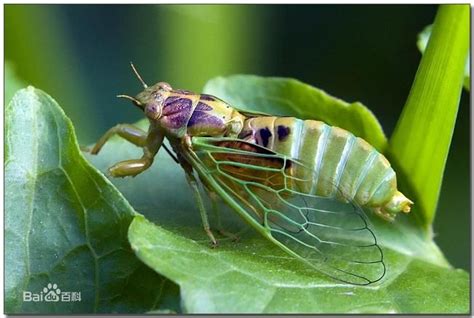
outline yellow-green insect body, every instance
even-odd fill
[[[368,225],[362,208],[368,208],[386,219],[392,219],[400,211],[409,212],[412,202],[397,190],[396,175],[386,158],[365,141],[342,129],[315,120],[302,120],[291,117],[277,117],[261,113],[243,112],[214,96],[181,90],[173,90],[169,84],[161,82],[149,88],[131,66],[146,89],[135,97],[120,95],[133,101],[150,120],[150,127],[147,133],[129,125],[118,125],[108,131],[95,146],[91,153],[98,153],[109,137],[116,134],[143,148],[143,158],[119,162],[108,170],[115,177],[133,176],[144,171],[151,165],[158,150],[162,147],[183,167],[196,199],[205,230],[212,242],[216,243],[198,187],[195,171],[212,198],[219,197],[263,235],[284,250],[318,270],[340,281],[364,285],[380,280],[385,274],[382,250],[378,247],[374,234]],[[163,145],[164,138],[168,139],[173,149],[174,154]]]

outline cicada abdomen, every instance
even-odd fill
[[[248,142],[256,144],[300,162],[312,170],[312,174],[307,176],[307,169],[302,170],[296,165],[291,166],[291,174],[294,178],[289,186],[301,192],[327,197],[336,197],[342,201],[353,200],[361,206],[370,208],[378,214],[387,219],[392,219],[396,212],[409,212],[412,202],[397,190],[396,174],[385,157],[364,140],[340,128],[330,126],[320,121],[310,120],[302,120],[290,117],[278,117],[268,116],[250,118],[245,121],[243,129],[239,137]]]

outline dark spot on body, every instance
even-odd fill
[[[261,141],[261,145],[265,147],[267,147],[269,142],[269,138],[273,135],[272,134],[268,128],[269,127],[266,127],[261,129],[260,128],[259,133]]]
[[[289,127],[283,125],[279,125],[277,128],[278,139],[279,141],[283,141],[287,138],[291,131]]]
[[[214,96],[206,94],[201,94],[200,97],[201,100],[208,101],[214,101],[217,99]]]

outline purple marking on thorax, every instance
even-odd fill
[[[174,97],[169,97],[166,101],[163,107],[163,111],[162,115],[165,116],[176,113],[188,110],[188,108],[190,112],[191,108],[192,102],[190,99],[186,98],[179,98],[175,99]],[[172,99],[171,101],[169,100]]]
[[[218,117],[202,111],[194,111],[188,123],[188,127],[191,127],[197,125],[203,126],[207,126],[210,128],[222,128],[225,126],[223,121],[222,119]]]
[[[163,109],[162,116],[166,117],[166,121],[168,124],[168,128],[177,129],[184,126],[191,115],[192,101],[187,98],[177,98],[173,96],[168,98],[165,103]]]
[[[177,100],[183,98],[180,96],[171,96],[166,99],[163,107],[165,107],[173,103]]]
[[[209,111],[213,109],[213,108],[205,103],[201,102],[198,102],[197,107],[196,105],[195,111]]]
[[[282,125],[278,125],[277,129],[278,139],[280,141],[282,141],[286,139],[286,138],[290,133],[290,128],[286,126]]]
[[[202,126],[206,126],[210,128],[224,128],[224,123],[222,119],[207,112],[212,110],[214,108],[203,102],[198,102],[198,103],[188,123],[188,128],[197,125]]]

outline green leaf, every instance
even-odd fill
[[[202,227],[198,211],[182,170],[164,151],[160,151],[150,169],[134,178],[111,179],[135,209],[148,219],[136,218],[129,231],[129,239],[137,255],[149,266],[180,285],[183,310],[190,312],[360,312],[368,313],[375,312],[467,312],[469,307],[469,294],[468,273],[451,269],[428,233],[418,225],[411,214],[398,216],[396,222],[388,223],[376,217],[371,217],[378,241],[384,251],[388,272],[383,282],[375,287],[358,287],[341,285],[307,268],[296,260],[292,259],[243,223],[229,208],[222,206],[223,222],[227,230],[240,233],[241,240],[235,243],[221,237],[218,249],[211,249]],[[105,146],[99,155],[87,157],[103,172],[117,161],[140,157],[143,153],[140,149],[115,136]],[[254,90],[234,90],[226,95],[225,100],[252,99],[265,101],[264,90],[254,86]],[[334,119],[338,127],[338,121],[347,122],[352,113],[347,112]],[[319,107],[330,109],[325,102],[314,104],[313,112],[319,114]],[[290,105],[291,96],[280,96],[280,105]],[[241,84],[245,88],[255,85],[255,77],[246,77],[251,81],[245,85],[243,78]],[[145,130],[149,121],[143,120],[137,124]],[[210,215],[211,226],[216,220]],[[257,81],[263,84],[266,79],[262,78]],[[234,76],[228,79],[235,84]],[[269,92],[269,100],[275,95]],[[302,108],[303,104],[295,105]],[[260,111],[269,110],[256,108]]]
[[[119,192],[83,158],[79,150],[72,124],[55,101],[45,93],[30,86],[19,91],[8,105],[5,114],[6,135],[5,144],[5,312],[9,314],[32,313],[38,314],[69,313],[141,313],[152,310],[178,308],[176,295],[178,291],[176,286],[141,263],[131,251],[127,238],[128,227],[136,213]],[[23,301],[23,292],[40,293],[49,283],[54,284],[63,292],[76,292],[81,294],[80,301],[39,302]]]
[[[331,125],[341,127],[366,140],[382,153],[386,147],[387,141],[380,124],[371,111],[360,102],[348,103],[340,99],[331,96],[322,90],[296,80],[287,78],[266,78],[250,75],[236,75],[227,77],[218,77],[209,81],[204,88],[204,92],[217,96],[234,106],[244,110],[265,112],[270,114],[284,116],[292,116],[302,119],[314,119],[323,121]]]
[[[441,267],[410,257],[388,251],[385,255],[389,264],[393,264],[383,283],[373,288],[368,288],[339,284],[328,281],[307,269],[302,263],[290,258],[275,246],[257,236],[247,236],[239,243],[225,241],[216,249],[209,248],[203,235],[200,240],[193,240],[188,237],[198,236],[199,228],[187,229],[187,237],[154,224],[139,216],[133,221],[129,231],[129,238],[136,253],[146,264],[175,281],[181,286],[184,307],[191,313],[469,313],[469,276],[466,272]]]
[[[390,160],[395,167],[409,195],[413,198],[416,208],[413,212],[420,217],[427,228],[431,225],[434,219],[445,167],[456,119],[463,82],[465,63],[468,56],[469,40],[469,5],[441,5],[437,14],[428,46],[423,56],[407,101],[390,142],[389,149]]]

